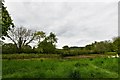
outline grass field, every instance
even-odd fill
[[[15,59],[11,60],[7,59],[3,59],[3,63],[2,65],[3,69],[2,77],[5,78],[118,78],[118,58],[89,58],[71,59],[61,59],[43,58],[34,58],[30,59]]]

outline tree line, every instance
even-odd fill
[[[26,53],[31,54],[29,53],[36,54],[60,54],[64,56],[72,56],[84,54],[107,54],[105,53],[110,52],[119,53],[120,41],[120,37],[116,37],[112,39],[114,40],[110,41],[111,40],[105,41],[101,41],[99,42],[95,41],[95,42],[85,46],[85,47],[72,46],[70,47],[67,45],[63,46],[63,48],[61,49],[57,49],[56,47],[57,39],[55,34],[51,32],[48,36],[44,35],[46,34],[42,35],[42,38],[40,35],[39,36],[37,35],[33,41],[37,41],[37,47],[33,47],[33,49],[30,45],[26,45],[24,42],[24,38],[19,37],[20,39],[15,40],[17,44],[17,45],[14,43],[7,43],[1,42],[2,46],[2,50],[3,54],[11,54],[22,53]],[[41,34],[41,33],[41,32],[37,32],[36,34],[40,33],[38,34]],[[26,41],[26,43],[28,42],[30,41]],[[42,34],[43,34],[43,31],[42,33]],[[19,46],[20,45],[22,46]]]
[[[98,42],[96,41],[90,44],[85,46],[86,47],[80,47],[74,46],[70,47],[67,45],[63,46],[63,50],[64,50],[63,54],[64,56],[68,56],[71,55],[71,56],[83,54],[105,54],[109,53],[118,54],[120,53],[120,48],[119,50],[120,44],[120,37],[115,37],[111,40],[113,41],[107,40]]]

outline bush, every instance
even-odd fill
[[[23,46],[21,52],[24,53],[32,53],[33,52],[33,48],[32,50],[31,46],[27,45],[28,46]]]
[[[16,45],[15,45],[11,43],[7,43],[9,44],[4,44],[2,47],[2,53],[5,54],[13,54],[18,53],[18,49],[17,49]],[[22,46],[21,51],[21,53],[33,53],[35,51],[31,48],[32,47],[28,45],[26,46]]]
[[[69,56],[75,56],[79,55],[92,54],[96,54],[96,52],[89,50],[63,50],[62,52],[64,53],[60,54],[64,57]]]
[[[4,44],[2,47],[2,53],[5,54],[12,54],[10,53],[14,54],[12,53],[17,53],[18,51],[15,45],[11,43],[7,43],[9,44]]]

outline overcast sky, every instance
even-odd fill
[[[27,1],[28,2],[23,1],[15,2],[8,2],[8,0],[6,0],[6,5],[9,12],[16,26],[23,26],[33,30],[38,30],[46,32],[46,34],[53,32],[55,33],[58,39],[57,47],[60,48],[65,45],[74,46],[85,46],[86,44],[90,44],[95,41],[111,40],[114,37],[118,35],[118,3],[116,2],[97,2],[91,1],[93,2],[67,2],[69,1],[63,2],[41,2],[43,1],[39,2]]]

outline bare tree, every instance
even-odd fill
[[[32,30],[27,29],[24,27],[18,27],[20,28],[14,27],[16,28],[13,28],[6,33],[8,33],[7,36],[11,41],[12,39],[12,41],[16,46],[19,51],[20,52],[21,52],[21,48],[24,46],[26,46],[34,40],[36,39],[36,36],[40,35],[35,33],[37,32],[33,32]]]

